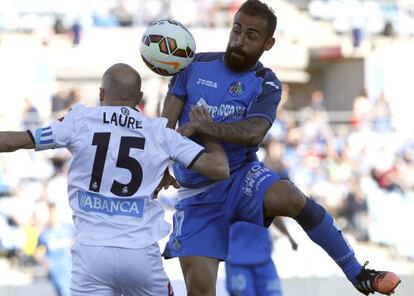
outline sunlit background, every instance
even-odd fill
[[[274,70],[283,84],[283,96],[275,122],[260,150],[259,157],[272,169],[285,172],[306,193],[319,201],[332,212],[345,232],[361,261],[369,260],[371,268],[392,270],[402,276],[403,282],[397,295],[411,296],[414,290],[414,95],[412,90],[414,83],[414,1],[301,0],[289,1],[266,1],[275,11],[278,17],[275,48],[263,55],[262,62]],[[149,71],[141,61],[139,47],[142,32],[151,21],[168,18],[177,20],[188,27],[196,39],[197,52],[225,50],[233,15],[243,1],[216,0],[0,0],[0,130],[22,130],[42,126],[64,114],[74,104],[96,105],[100,78],[104,70],[114,63],[125,62],[135,67],[142,74],[145,105],[140,106],[148,116],[158,116],[169,81]],[[0,155],[0,296],[41,296],[54,295],[53,280],[47,277],[51,264],[42,247],[51,223],[60,228],[61,241],[56,247],[63,271],[70,269],[71,217],[66,190],[68,152],[62,150],[37,153],[25,151]],[[285,296],[357,295],[340,270],[317,246],[313,245],[296,223],[286,218],[287,226],[300,245],[297,253],[291,250],[287,239],[273,229],[274,250],[272,255],[282,280]],[[186,295],[178,261],[174,259],[164,262],[177,296]],[[170,220],[177,192],[169,190],[159,194]],[[225,295],[223,267],[219,268],[218,295]]]

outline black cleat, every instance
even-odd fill
[[[369,262],[367,261],[362,268],[360,272],[357,277],[358,282],[355,286],[357,290],[366,295],[377,292],[381,294],[391,295],[395,289],[401,281],[395,273],[386,271],[378,271],[365,268]]]

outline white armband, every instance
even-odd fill
[[[49,127],[34,129],[36,130],[31,131],[34,139],[35,145],[35,150],[38,151],[49,149],[52,149],[56,147],[55,140],[53,134],[52,128],[49,125]]]

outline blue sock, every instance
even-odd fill
[[[343,236],[341,231],[336,225],[332,216],[321,206],[311,199],[307,199],[306,203],[304,207],[295,219],[302,227],[310,238],[314,242],[324,249],[328,254],[338,265],[342,270],[348,279],[355,285],[357,281],[356,277],[360,272],[362,267],[356,259],[354,251]]]

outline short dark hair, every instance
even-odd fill
[[[275,14],[273,9],[266,4],[258,0],[247,0],[247,1],[243,3],[237,12],[238,13],[242,13],[251,16],[260,16],[264,17],[267,21],[267,29],[268,37],[272,37],[274,34],[276,29],[277,23],[277,18]]]

